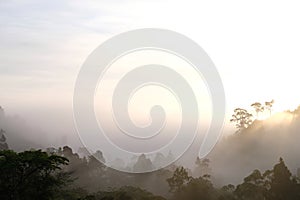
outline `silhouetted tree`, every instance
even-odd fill
[[[37,199],[44,200],[53,199],[57,192],[61,190],[61,186],[65,185],[69,180],[69,176],[66,174],[61,172],[61,166],[67,164],[68,160],[63,157],[55,155],[48,155],[47,153],[40,150],[36,151],[28,151],[17,153],[10,150],[0,151],[0,199],[23,200],[33,200]]]
[[[274,102],[274,100],[268,101],[270,102],[266,101],[265,104],[265,109],[269,110],[269,113],[270,117],[272,113],[272,109]]]
[[[208,176],[203,176],[205,177],[193,178],[187,183],[187,184],[182,187],[181,191],[177,192],[174,196],[173,199],[177,200],[181,200],[183,199],[188,200],[201,199],[210,200],[215,199],[216,192],[215,189],[210,181]]]
[[[6,142],[5,131],[1,129],[0,130],[0,150],[8,150],[9,148],[7,143]]]
[[[286,199],[293,200],[300,199],[300,191],[299,184],[297,184],[296,180],[293,178],[291,173],[285,164],[282,158],[281,157],[279,163],[274,166],[273,170],[273,174],[272,178],[270,191],[272,195],[272,200],[282,200]]]
[[[173,174],[173,176],[172,177],[167,179],[168,185],[169,183],[170,192],[177,192],[181,190],[184,184],[188,183],[191,179],[192,177],[188,175],[188,174],[187,170],[183,167],[179,167],[181,168],[177,168]]]
[[[201,160],[198,156],[195,162],[196,166],[194,170],[193,175],[195,177],[201,177],[205,175],[211,175],[211,169],[209,165],[210,165],[210,160],[208,158],[202,159]]]
[[[78,153],[80,156],[81,157],[87,157],[91,155],[89,151],[86,147],[79,147],[78,149]]]
[[[264,111],[264,106],[262,106],[262,104],[258,102],[254,102],[256,103],[251,104],[251,108],[252,106],[255,110],[257,117],[258,119],[259,117],[259,113]]]
[[[265,187],[265,183],[264,178],[259,170],[255,170],[255,171],[245,178],[244,177],[244,181],[242,184],[238,185],[234,193],[240,200],[262,200],[266,199],[266,196],[267,190]]]
[[[103,154],[100,150],[97,150],[94,154],[88,157],[87,169],[88,169],[89,174],[90,178],[95,178],[95,182],[97,182],[96,178],[97,179],[105,174],[104,173],[104,172],[106,168],[105,164],[104,166],[105,160]],[[91,179],[90,180],[91,182]]]
[[[135,165],[134,164],[133,169],[135,172],[148,171],[149,171],[153,169],[153,167],[152,163],[150,159],[146,158],[145,154],[143,154],[139,156],[137,161]]]
[[[242,184],[238,185],[234,193],[239,198],[237,199],[246,200],[250,199],[257,200],[295,200],[300,199],[300,186],[296,178],[293,178],[291,173],[285,164],[282,158],[280,158],[279,163],[274,166],[272,170],[268,170],[262,175],[259,170],[255,170],[252,174],[245,178]]]
[[[231,195],[224,195],[224,192],[219,192],[215,187],[214,189],[213,185],[210,180],[210,175],[206,175],[196,178],[190,177],[188,174],[187,170],[182,167],[176,169],[172,177],[166,180],[169,184],[170,190],[173,193],[172,200],[183,200],[181,199],[188,200],[202,199],[209,200],[215,200],[221,198],[222,196],[224,200],[225,197],[233,196]]]
[[[219,195],[217,199],[220,200],[237,200],[235,196],[234,197],[235,186],[231,184],[227,185],[226,185],[222,187],[219,193],[220,193],[220,197]]]
[[[221,190],[225,191],[226,192],[234,192],[235,190],[235,186],[231,184],[227,185],[226,185],[221,188]]]
[[[4,109],[0,106],[0,120],[4,120],[3,119],[5,115]]]
[[[230,122],[234,122],[236,124],[236,128],[240,131],[246,128],[250,125],[251,125],[252,121],[252,114],[251,114],[245,109],[240,108],[236,108],[234,111],[234,114],[233,114],[231,119]]]
[[[92,156],[98,160],[103,163],[105,163],[105,159],[102,152],[99,150],[97,150]]]

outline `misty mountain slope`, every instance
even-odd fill
[[[216,146],[209,156],[212,161],[213,175],[216,179],[216,184],[222,184],[231,183],[235,184],[241,182],[245,174],[250,174],[254,169],[265,170],[269,168],[273,163],[278,161],[279,157],[283,157],[290,169],[295,174],[300,165],[299,155],[300,151],[300,147],[299,143],[300,139],[300,119],[298,116],[298,112],[285,112],[276,114],[265,120],[256,120],[246,129],[225,138]]]

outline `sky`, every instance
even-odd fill
[[[113,36],[133,29],[144,28],[158,28],[169,29],[183,34],[195,41],[206,51],[217,67],[223,82],[226,96],[227,124],[233,109],[237,107],[244,107],[251,110],[250,105],[257,101],[261,102],[275,100],[274,110],[279,111],[296,108],[300,103],[300,94],[297,90],[300,80],[297,72],[300,65],[299,55],[300,51],[299,3],[295,1],[232,1],[173,1],[163,0],[145,1],[129,0],[103,1],[68,1],[64,0],[56,1],[10,1],[0,0],[0,105],[5,108],[7,114],[21,116],[31,125],[47,131],[50,135],[75,133],[72,111],[72,100],[74,85],[76,78],[81,66],[89,54],[100,44]]]

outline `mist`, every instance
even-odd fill
[[[297,169],[300,167],[299,154],[300,149],[299,142],[300,137],[299,132],[299,124],[300,120],[298,116],[300,110],[296,110],[293,112],[288,111],[277,113],[264,120],[256,120],[245,130],[239,133],[234,133],[223,138],[215,147],[208,157],[212,160],[211,164],[216,184],[222,185],[226,183],[238,184],[242,181],[245,174],[250,174],[255,168],[263,171],[269,168],[272,164],[277,162],[280,157],[284,158],[291,171],[295,174],[297,173]]]
[[[219,186],[227,184],[240,184],[244,176],[251,173],[254,169],[265,170],[277,162],[280,157],[284,158],[291,171],[296,175],[298,167],[300,169],[299,152],[300,148],[298,144],[300,137],[298,133],[300,126],[300,119],[298,116],[299,110],[279,112],[272,115],[263,120],[256,120],[246,129],[236,133],[234,129],[224,129],[223,136],[214,147],[207,157],[210,161],[211,172],[213,183]],[[85,149],[80,141],[70,113],[64,112],[59,116],[53,112],[52,116],[47,111],[46,119],[26,117],[26,119],[17,115],[12,116],[6,113],[5,109],[1,109],[0,120],[0,128],[4,130],[10,148],[19,151],[33,149],[46,149],[50,147],[59,148],[57,147],[69,146],[74,149],[74,153],[78,153],[82,157],[90,155],[97,150],[89,151]],[[195,163],[203,137],[199,137],[197,142],[194,143],[189,149],[175,164],[187,167],[191,170],[191,176],[196,167]],[[134,166],[138,159],[139,155],[133,158],[111,157],[104,152],[103,156],[109,165],[117,167],[129,168]],[[172,153],[169,153],[148,157],[154,165],[161,166]],[[37,121],[34,124],[29,122],[33,119]],[[43,123],[49,124],[43,127]]]
[[[150,1],[125,0],[109,1],[80,1],[54,0],[46,2],[28,0],[24,1],[0,1],[0,199],[7,200],[133,200],[287,200],[300,200],[300,106],[300,93],[296,91],[300,81],[299,77],[300,15],[298,1],[262,1],[172,1],[168,0]],[[224,119],[223,130],[210,132],[214,137],[205,143],[208,131],[220,128]],[[136,31],[144,34],[133,37],[126,37]],[[210,153],[206,155],[200,153],[202,147]],[[236,108],[246,108],[240,110],[241,114],[236,114]],[[212,124],[216,118],[220,124]],[[250,102],[256,101],[248,110]],[[95,68],[84,68],[90,64]],[[272,97],[275,101],[265,102]],[[135,46],[140,42],[143,46]],[[85,69],[87,73],[81,76]]]

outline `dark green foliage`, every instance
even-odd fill
[[[282,158],[280,158],[279,163],[274,166],[272,170],[268,170],[262,174],[259,170],[255,170],[248,176],[244,178],[244,182],[236,187],[230,184],[218,189],[214,187],[210,180],[210,175],[205,175],[198,178],[189,177],[187,170],[182,167],[176,169],[172,177],[166,180],[168,183],[173,194],[172,199],[175,200],[182,200],[180,199],[189,200],[199,199],[212,200],[300,200],[300,186],[298,178],[292,177],[291,173],[285,164]]]
[[[172,177],[167,179],[168,185],[169,183],[170,191],[171,192],[177,192],[181,190],[184,185],[188,183],[191,179],[192,177],[189,176],[187,170],[185,168],[181,167],[180,168],[176,168],[176,169]]]
[[[208,199],[206,200],[212,199],[215,192],[214,190],[215,190],[210,180],[205,177],[200,177],[198,178],[192,178],[186,185],[182,187],[181,191],[180,191],[174,195],[174,199],[184,199],[188,200],[197,199]]]
[[[291,173],[285,164],[282,158],[281,157],[279,163],[274,166],[273,171],[272,181],[270,185],[270,189],[271,197],[270,199],[275,200],[286,200],[284,199],[295,200],[300,199],[300,186],[297,182],[296,179],[293,178]]]
[[[197,178],[195,178],[188,176],[188,174],[187,170],[182,167],[176,169],[172,177],[166,180],[169,184],[170,188],[170,191],[174,193],[173,194],[172,199],[176,200],[180,200],[184,199],[185,200],[204,199],[208,200],[212,199],[216,199],[217,191],[213,186],[213,185],[210,180],[210,176],[209,175],[205,175],[201,177]]]
[[[220,200],[234,200],[236,199],[233,193],[235,190],[235,186],[231,184],[225,186],[223,186],[219,192],[219,195],[217,199]]]
[[[68,182],[68,175],[64,173],[57,171],[61,169],[60,166],[65,165],[69,162],[67,159],[63,157],[55,155],[49,155],[46,153],[39,150],[37,151],[27,151],[19,153],[14,152],[9,150],[5,150],[0,152],[0,199],[25,200],[32,200],[36,199],[43,200],[52,199],[57,192],[64,185]]]
[[[165,169],[152,173],[148,173],[136,175],[132,174],[125,174],[108,168],[104,168],[103,164],[96,159],[89,158],[89,160],[81,159],[75,154],[73,154],[70,148],[65,147],[63,152],[62,150],[55,153],[71,157],[75,165],[67,166],[68,160],[61,156],[40,151],[27,151],[18,153],[8,150],[0,151],[0,199],[7,200],[69,200],[164,200],[165,198],[153,194],[143,189],[141,189],[139,183],[153,181],[163,179],[167,176],[167,182],[169,186],[171,194],[169,199],[174,200],[194,200],[198,199],[213,200],[300,200],[300,188],[299,179],[293,176],[285,164],[281,157],[279,161],[272,169],[262,173],[258,170],[254,170],[249,176],[245,177],[243,183],[236,187],[230,184],[222,187],[221,189],[215,188],[210,179],[210,175],[204,175],[196,178],[189,176],[188,170],[182,167],[178,167],[170,171]],[[96,192],[86,191],[90,188],[80,186],[71,181],[69,173],[65,173],[68,170],[76,171],[78,176],[85,171],[83,175],[91,180],[91,184],[95,184]],[[104,180],[120,180],[122,176],[127,178],[122,181],[132,185],[135,181],[135,186],[116,186],[115,189],[104,189],[103,185],[108,184],[112,185],[117,183],[112,181],[110,182]],[[209,161],[204,159],[201,163],[207,168]],[[162,182],[157,182],[157,187],[163,186]],[[94,177],[105,177],[97,181]],[[100,184],[99,181],[105,181]],[[199,158],[197,163],[200,164]]]
[[[246,200],[300,200],[300,185],[295,178],[293,178],[291,173],[285,164],[281,157],[278,164],[276,164],[272,170],[268,170],[262,175],[259,170],[255,170],[252,174],[245,178],[243,183],[237,186],[237,188],[234,193],[239,198],[237,199]]]
[[[238,185],[234,193],[235,193],[238,198],[242,200],[243,199],[251,199],[255,200],[264,199],[267,193],[264,177],[262,175],[259,170],[255,170],[254,172],[245,178],[244,177],[244,181],[242,184]]]

